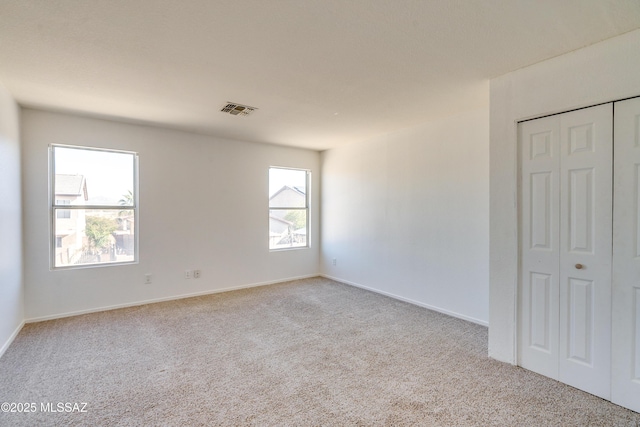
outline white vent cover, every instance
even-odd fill
[[[257,109],[257,108],[235,103],[228,102],[220,111],[224,113],[228,113],[232,115],[239,116],[247,116]]]

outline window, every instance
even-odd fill
[[[57,145],[51,145],[50,150],[51,250],[51,264],[53,268],[67,268],[84,266],[128,263],[137,262],[137,169],[138,157],[136,153],[103,149]]]
[[[309,241],[309,197],[308,193],[310,172],[306,170],[271,167],[269,171],[269,248],[272,250],[302,247],[308,247]]]
[[[70,214],[70,210],[66,209],[59,209],[58,211],[57,209],[56,217],[59,218],[64,218],[68,219],[71,218]],[[68,205],[70,204],[70,200],[56,199],[56,205]]]

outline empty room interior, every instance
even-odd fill
[[[302,1],[156,1],[0,0],[0,425],[563,425],[638,426],[640,421],[640,6],[638,0]]]

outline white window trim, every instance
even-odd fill
[[[311,235],[310,231],[311,217],[310,201],[311,199],[310,195],[311,191],[311,170],[302,168],[298,168],[277,166],[270,166],[269,171],[272,169],[279,169],[299,171],[305,172],[305,208],[295,207],[273,207],[268,206],[268,211],[275,210],[301,210],[306,211],[306,243],[302,246],[296,246],[277,248],[271,248],[269,243],[269,252],[274,252],[309,249],[311,246]],[[269,234],[269,225],[268,223],[267,232],[267,237]]]
[[[49,215],[49,231],[50,271],[107,267],[136,264],[139,264],[139,237],[140,233],[139,222],[139,156],[137,152],[123,150],[74,145],[60,144],[55,143],[49,145],[48,149],[49,153],[49,169],[48,173],[49,189],[48,195]],[[55,186],[55,147],[114,153],[119,153],[133,155],[133,206],[91,205],[60,205],[56,203]],[[134,259],[130,261],[101,263],[55,266],[56,248],[56,209],[81,210],[116,210],[121,211],[124,207],[128,210],[133,210],[136,227],[134,237]]]

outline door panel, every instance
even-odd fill
[[[531,245],[531,249],[546,250],[551,250],[551,217],[552,195],[551,186],[552,172],[539,172],[530,174],[531,186],[531,223],[530,230],[531,234],[530,239]]]
[[[593,317],[593,283],[592,281],[569,278],[569,329],[568,333],[569,341],[569,347],[568,358],[573,361],[592,366]]]
[[[613,280],[612,353],[612,402],[640,412],[640,205],[640,98],[615,103],[615,161],[614,194]]]
[[[522,224],[521,233],[521,289],[519,301],[519,321],[522,326],[519,343],[519,364],[529,369],[552,378],[558,378],[559,290],[558,286],[559,266],[559,237],[558,233],[559,195],[559,168],[560,146],[559,121],[553,117],[522,123],[519,128],[521,145],[521,189],[520,200]]]
[[[570,216],[569,220],[570,242],[569,250],[574,253],[582,252],[591,254],[593,251],[593,242],[594,226],[593,219],[594,215],[593,194],[593,189],[594,172],[592,168],[587,169],[569,170],[569,196],[570,204],[569,208]]]
[[[561,153],[566,153],[560,159],[560,228],[562,232],[560,242],[560,317],[559,380],[563,382],[606,399],[610,399],[611,304],[612,190],[613,124],[612,103],[560,115]]]
[[[530,326],[530,340],[528,344],[531,348],[542,351],[546,353],[550,353],[550,307],[550,293],[552,276],[547,274],[531,273],[530,284],[531,293],[530,300],[530,316],[529,320]]]

